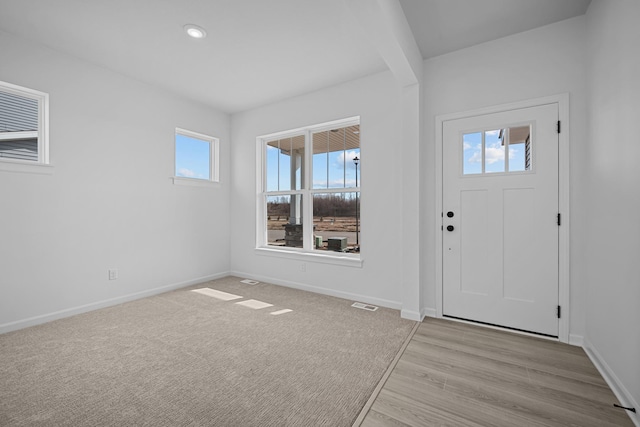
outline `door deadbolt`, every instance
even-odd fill
[[[454,212],[450,211],[447,212],[447,217],[450,218],[454,217]]]

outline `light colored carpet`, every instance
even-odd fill
[[[0,336],[0,426],[351,426],[415,323],[401,319],[398,311],[381,308],[374,312],[351,308],[350,301],[262,283],[253,286],[240,283],[240,278],[229,277],[219,280],[5,334]],[[226,301],[191,290],[205,287],[244,297]],[[252,299],[273,305],[256,310],[236,303]],[[285,309],[293,310],[279,315],[270,314]]]

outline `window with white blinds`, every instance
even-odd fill
[[[48,97],[46,93],[41,92],[0,81],[0,161],[48,163],[47,119]]]

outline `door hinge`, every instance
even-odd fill
[[[557,215],[557,225],[560,226],[561,224],[561,215],[559,212]]]
[[[557,133],[560,134],[561,132],[561,122],[559,119],[557,122]]]
[[[559,304],[557,307],[557,318],[560,319],[561,317],[561,307]]]

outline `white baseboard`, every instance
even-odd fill
[[[604,360],[596,349],[587,338],[585,338],[583,347],[586,353],[592,362],[603,377],[619,401],[622,406],[636,408],[636,411],[640,410],[638,404],[626,388],[613,371]],[[634,413],[620,408],[621,411],[625,411],[635,425],[636,427],[640,427],[640,417],[638,412]]]
[[[411,310],[403,309],[401,311],[401,317],[404,319],[420,322],[422,321],[423,317],[420,312],[415,311]]]
[[[6,323],[0,325],[0,334],[9,332],[67,317],[135,300],[159,294],[165,292],[220,278],[228,276],[229,272],[225,272],[180,282],[126,295],[71,308],[15,321]]]
[[[429,317],[436,318],[437,316],[437,312],[435,308],[423,308],[421,311],[423,320],[424,318],[425,317]]]
[[[569,340],[568,344],[575,346],[583,347],[584,341],[584,337],[581,335],[573,334],[569,334]]]
[[[392,301],[353,293],[345,292],[319,287],[309,285],[301,283],[283,280],[271,277],[259,275],[255,275],[237,271],[231,271],[230,275],[236,276],[273,284],[307,291],[354,301],[380,306],[397,310],[401,310],[401,303],[396,301]]]

